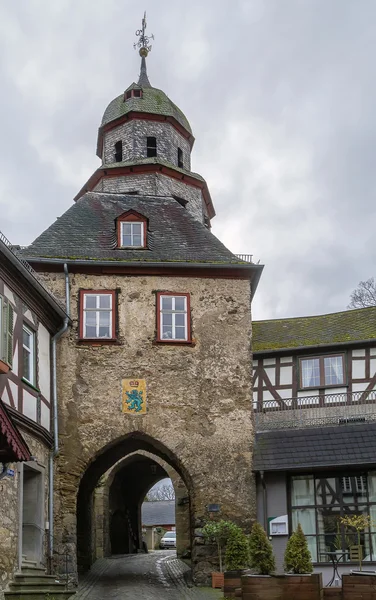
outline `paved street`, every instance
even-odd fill
[[[158,551],[146,554],[115,556],[98,560],[85,578],[81,580],[75,600],[124,600],[128,599],[137,600],[208,600],[222,597],[222,593],[216,590],[188,587],[184,575],[188,570],[185,564],[176,558],[175,551]]]

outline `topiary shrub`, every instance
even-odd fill
[[[225,564],[227,570],[239,570],[247,568],[249,565],[249,546],[247,537],[239,527],[239,530],[235,530],[231,533],[227,542],[225,553]]]
[[[258,572],[258,574],[267,575],[275,571],[275,560],[272,546],[263,528],[260,523],[255,522],[252,529],[249,542],[250,566]]]
[[[202,532],[204,539],[217,545],[217,548],[220,572],[223,572],[223,567],[222,554],[225,547],[230,536],[236,532],[241,530],[236,524],[230,521],[226,521],[222,519],[223,520],[218,521],[214,521],[206,523],[202,530]]]
[[[305,574],[312,573],[313,569],[311,557],[308,547],[307,541],[301,526],[299,522],[296,530],[288,540],[284,557],[284,566],[286,571],[296,574]]]

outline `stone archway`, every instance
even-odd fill
[[[96,529],[93,525],[96,512],[95,501],[95,491],[102,476],[107,474],[110,491],[112,488],[112,506],[107,506],[112,517],[103,529],[108,531],[109,543],[102,537],[103,554],[118,553],[122,554],[136,552],[142,547],[141,522],[140,518],[141,504],[146,493],[154,483],[168,475],[166,470],[158,462],[167,464],[184,483],[184,489],[188,490],[188,498],[192,491],[192,480],[175,455],[158,441],[138,432],[132,434],[106,448],[93,459],[87,468],[80,482],[77,498],[77,566],[79,571],[86,571],[98,556],[97,548]],[[157,462],[153,460],[152,456],[156,457]],[[150,468],[156,466],[155,471]]]
[[[141,450],[122,459],[117,463],[102,476],[94,491],[94,504],[93,535],[95,550],[95,558],[99,558],[113,554],[120,554],[131,553],[133,548],[138,547],[141,536],[141,527],[140,516],[143,501],[149,489],[162,479],[170,478],[175,494],[175,522],[177,537],[176,555],[187,560],[191,555],[191,533],[188,491],[181,477],[170,465],[160,458],[143,450]],[[133,488],[132,481],[132,469],[137,475],[137,490],[135,494],[128,494],[129,488]],[[129,512],[133,496],[133,516],[128,523]],[[148,531],[148,544],[151,548],[152,537]],[[133,531],[137,532],[138,538],[134,544]]]

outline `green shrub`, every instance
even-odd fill
[[[225,553],[225,564],[227,570],[238,570],[247,568],[249,565],[249,546],[247,537],[240,528],[239,531],[232,532],[227,542]]]
[[[284,559],[284,564],[286,572],[291,572],[295,574],[303,574],[312,573],[313,569],[311,555],[309,551],[307,541],[301,526],[299,522],[296,531],[292,534],[287,543]]]
[[[205,539],[212,543],[216,543],[218,552],[219,566],[220,572],[223,572],[223,564],[222,557],[223,551],[231,534],[233,534],[236,532],[241,530],[237,525],[230,521],[221,520],[219,521],[213,521],[208,523],[203,527],[202,532]]]
[[[255,522],[252,528],[251,535],[249,539],[250,566],[258,572],[258,574],[267,575],[274,571],[275,571],[275,560],[272,546],[262,526],[257,522]]]

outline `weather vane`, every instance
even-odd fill
[[[136,30],[136,36],[139,37],[138,42],[134,43],[134,49],[139,48],[139,52],[140,56],[144,56],[146,57],[153,47],[150,44],[150,40],[154,39],[154,35],[147,36],[145,32],[146,32],[147,23],[146,22],[146,11],[142,20],[142,29]]]

